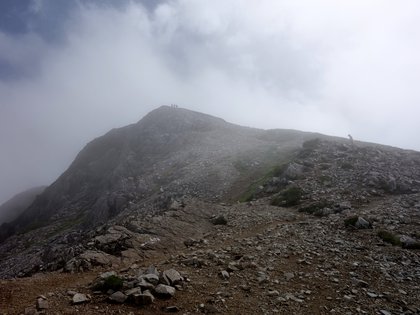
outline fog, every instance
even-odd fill
[[[230,122],[260,128],[290,128],[346,137],[350,133],[355,139],[420,150],[418,118],[420,111],[420,1],[333,1],[227,0],[120,1],[60,1],[48,0],[19,1],[24,7],[16,9],[16,0],[1,3],[0,49],[0,204],[14,194],[33,186],[51,183],[63,172],[87,142],[113,128],[136,122],[149,111],[161,105],[174,103],[186,108],[218,116]]]

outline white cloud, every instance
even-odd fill
[[[135,122],[150,110],[162,104],[176,103],[182,106],[220,116],[231,122],[265,128],[292,128],[344,136],[351,133],[358,139],[420,149],[416,136],[420,133],[416,119],[419,113],[420,92],[417,87],[420,77],[420,31],[419,4],[415,1],[394,2],[390,1],[253,1],[249,0],[211,1],[180,0],[163,3],[152,13],[133,2],[121,9],[81,5],[67,21],[65,37],[61,45],[46,44],[34,34],[12,39],[0,33],[1,58],[24,65],[38,61],[38,75],[24,79],[0,83],[0,145],[6,153],[0,156],[0,200],[25,187],[50,182],[60,174],[86,142],[112,128]]]

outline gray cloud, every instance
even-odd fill
[[[51,41],[35,29],[19,36],[0,32],[0,61],[25,73],[14,80],[2,79],[0,85],[0,202],[22,189],[51,182],[64,170],[86,142],[112,128],[135,122],[152,109],[163,104],[177,103],[181,106],[219,116],[231,122],[263,128],[291,128],[344,136],[351,132],[355,138],[409,148],[420,149],[417,139],[420,129],[418,124],[420,93],[417,88],[420,77],[420,6],[416,0],[396,4],[392,1],[360,1],[341,3],[334,1],[253,1],[249,0],[211,1],[178,0],[145,6],[143,2],[127,2],[117,7],[106,4],[78,4],[64,15],[59,41]],[[39,1],[37,11],[48,15],[49,2]]]

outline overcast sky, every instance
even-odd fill
[[[350,133],[356,139],[420,150],[420,0],[341,1],[224,0],[119,1],[105,0],[0,0],[0,203],[22,190],[39,184],[49,184],[63,172],[87,142],[113,128],[136,122],[149,111],[163,104],[175,103],[179,106],[212,114],[234,123],[261,128],[291,128],[346,137]]]

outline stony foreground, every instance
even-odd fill
[[[174,312],[181,314],[360,314],[420,314],[420,252],[416,249],[406,249],[401,246],[389,244],[378,236],[379,230],[418,231],[419,203],[413,204],[420,196],[416,194],[399,196],[387,196],[370,202],[355,209],[351,208],[325,217],[317,217],[299,212],[294,208],[271,207],[265,198],[248,203],[229,205],[216,205],[197,203],[196,207],[213,207],[214,214],[224,218],[216,222],[200,237],[179,239],[183,246],[148,252],[147,256],[125,266],[116,264],[110,268],[97,268],[84,273],[53,273],[37,274],[32,277],[0,281],[0,314],[26,314],[36,314],[36,307],[44,314],[156,314]],[[164,284],[175,289],[169,294],[156,294],[156,282],[149,288],[142,286],[137,293],[154,295],[152,303],[146,306],[126,301],[128,290],[133,289],[132,280],[143,276],[142,281],[159,281],[157,271],[174,270],[179,273],[178,282]],[[119,294],[114,297],[120,301],[112,300],[113,290],[106,292],[95,290],[91,285],[106,271],[114,271],[124,282]],[[365,229],[345,225],[345,220],[354,215],[365,218],[372,225]],[[75,293],[88,297],[81,303],[74,303]],[[144,275],[146,270],[156,270],[156,276],[148,279]],[[38,307],[45,301],[48,308]],[[179,209],[179,217],[185,210]]]

